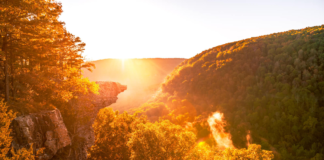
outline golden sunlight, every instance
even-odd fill
[[[232,143],[231,136],[228,132],[227,134],[224,129],[225,123],[222,119],[223,119],[223,114],[218,112],[214,112],[212,116],[209,117],[207,121],[209,125],[212,132],[214,138],[217,144],[217,147],[222,150],[226,149],[227,148],[235,148],[233,144]]]
[[[128,59],[125,58],[123,58],[121,59],[122,63],[122,71],[124,71],[125,67],[125,61]]]
[[[222,114],[218,112],[216,112],[213,116],[216,120],[221,121],[222,119],[223,114]]]

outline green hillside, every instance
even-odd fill
[[[323,137],[324,129],[324,25],[299,29],[257,37],[247,39],[218,46],[207,50],[181,63],[167,78],[162,86],[162,90],[155,99],[142,106],[142,112],[146,112],[149,118],[156,120],[156,116],[163,117],[177,124],[202,120],[213,112],[218,111],[223,113],[227,123],[226,129],[232,136],[233,143],[237,148],[246,146],[246,135],[250,130],[253,143],[261,144],[263,149],[274,151],[276,158],[287,159],[300,159],[323,158],[324,150],[324,141]]]

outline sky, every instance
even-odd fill
[[[56,0],[62,3],[63,7],[63,11],[60,20],[65,22],[67,30],[73,34],[81,38],[86,44],[85,50],[83,54],[87,60],[94,60],[110,58],[118,58],[122,59],[133,58],[190,58],[203,51],[213,47],[235,41],[263,35],[295,29],[299,29],[311,26],[316,26],[324,24],[324,0]]]

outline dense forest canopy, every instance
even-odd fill
[[[160,120],[154,123],[148,121],[145,116],[130,115],[125,112],[120,115],[118,111],[114,111],[110,108],[105,108],[100,111],[93,126],[96,135],[95,144],[88,151],[88,157],[92,160],[113,159],[150,160],[154,159],[193,160],[207,160],[214,159],[218,160],[229,159],[248,159],[269,160],[274,157],[271,151],[262,150],[260,145],[253,144],[249,145],[248,149],[243,148],[241,149],[229,148],[222,150],[216,147],[203,142],[197,143],[197,137],[192,131],[187,128],[182,127],[173,123],[168,120]]]
[[[324,152],[323,145],[324,115],[324,25],[299,29],[251,38],[218,46],[207,50],[181,63],[171,74],[162,85],[162,90],[157,97],[140,108],[139,113],[148,115],[148,119],[155,120],[159,117],[170,120],[171,122],[185,126],[189,122],[195,123],[196,128],[203,128],[199,123],[205,120],[211,112],[218,111],[223,113],[227,124],[225,128],[231,135],[235,146],[240,148],[247,145],[246,135],[250,132],[253,143],[261,144],[262,148],[274,151],[276,158],[287,159],[300,159],[323,158]]]

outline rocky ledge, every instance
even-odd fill
[[[64,123],[63,124],[63,119],[59,110],[56,109],[51,111],[44,111],[40,113],[34,114],[30,114],[26,116],[17,117],[11,124],[13,141],[12,142],[12,147],[15,149],[19,149],[23,147],[28,148],[33,144],[33,146],[36,150],[41,148],[45,148],[43,155],[39,158],[44,159],[50,159],[56,154],[58,150],[71,144],[71,139],[68,133],[67,129]]]
[[[94,144],[94,134],[92,126],[93,123],[99,110],[112,104],[116,103],[118,94],[126,90],[127,86],[114,82],[96,82],[100,87],[98,95],[94,94],[82,95],[70,104],[72,108],[77,114],[72,127],[66,127],[62,117],[61,112],[57,109],[50,111],[45,111],[15,118],[11,124],[13,137],[12,146],[14,149],[29,148],[33,143],[34,151],[44,148],[43,154],[38,158],[47,160],[52,159],[60,159],[83,160],[87,159],[87,149]]]

